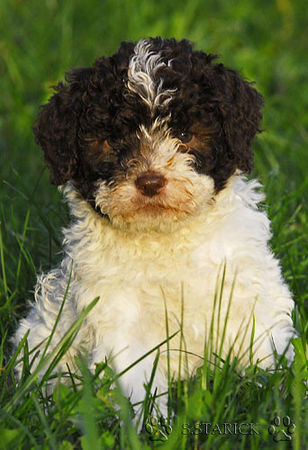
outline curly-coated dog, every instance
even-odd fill
[[[50,335],[67,289],[66,300],[49,348],[53,349],[82,311],[97,296],[100,300],[85,319],[69,351],[55,369],[64,372],[74,366],[74,356],[82,351],[86,354],[90,369],[106,359],[119,373],[160,343],[180,329],[179,333],[162,346],[153,386],[159,394],[167,389],[167,365],[172,379],[192,372],[201,365],[204,354],[211,358],[214,351],[222,358],[237,357],[242,368],[253,362],[263,367],[275,367],[275,354],[284,354],[292,361],[293,351],[289,343],[294,333],[291,316],[293,305],[290,293],[282,278],[279,264],[269,248],[270,223],[265,212],[256,206],[264,197],[258,192],[259,182],[244,177],[253,167],[252,140],[260,130],[262,97],[252,85],[241,78],[237,72],[215,61],[216,56],[195,50],[187,40],[148,38],[135,43],[125,41],[113,56],[99,58],[92,67],[72,70],[67,76],[66,83],[59,83],[48,104],[41,108],[34,129],[37,143],[43,149],[53,184],[61,186],[74,220],[64,231],[64,259],[58,267],[39,277],[35,291],[35,301],[27,318],[22,320],[13,340],[17,344],[29,328],[28,344],[31,351]],[[150,378],[156,353],[153,352],[124,374],[121,380],[125,392],[135,402],[142,400],[145,393],[143,383]],[[179,374],[179,354],[186,365]]]

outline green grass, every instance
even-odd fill
[[[305,303],[307,299],[307,219],[305,214],[307,193],[307,86],[304,82],[306,53],[305,20],[306,2],[302,0],[217,0],[177,0],[117,0],[62,1],[58,0],[2,0],[0,6],[0,172],[0,265],[0,449],[143,448],[157,447],[174,449],[221,448],[303,448],[307,440],[307,408],[304,397],[307,325]],[[170,411],[174,416],[172,423],[157,423],[151,416],[152,399],[147,395],[144,407],[146,430],[137,435],[131,417],[132,408],[115,381],[117,375],[102,362],[94,375],[89,372],[83,360],[79,361],[79,376],[71,374],[73,388],[58,384],[53,394],[48,396],[44,389],[45,377],[40,381],[35,371],[29,374],[29,356],[24,346],[25,371],[22,382],[17,386],[12,369],[23,353],[20,348],[12,358],[9,339],[27,308],[26,300],[31,298],[37,272],[48,270],[61,259],[61,227],[68,222],[67,210],[55,188],[50,186],[40,150],[34,144],[31,129],[39,104],[45,102],[51,92],[50,88],[71,67],[91,64],[96,57],[114,52],[122,40],[137,40],[143,36],[186,37],[195,42],[197,48],[221,55],[223,62],[239,70],[247,79],[256,81],[256,86],[265,96],[263,133],[255,144],[256,151],[254,176],[258,176],[264,185],[273,232],[272,247],[281,261],[284,275],[294,295],[295,302],[294,323],[301,336],[295,341],[296,357],[291,369],[284,366],[274,374],[251,366],[245,378],[229,360],[219,371],[205,361],[196,378],[169,387]],[[275,443],[267,428],[275,415],[290,417],[297,426],[290,442]],[[198,433],[205,426],[197,424],[253,423],[259,434],[238,435],[221,435],[217,427],[206,436]],[[41,362],[47,370],[65,352],[79,325],[79,321],[51,357]]]

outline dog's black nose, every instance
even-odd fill
[[[166,181],[165,177],[161,175],[154,172],[148,172],[138,177],[135,182],[137,189],[144,195],[151,197],[158,194],[165,185]]]

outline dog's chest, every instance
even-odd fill
[[[95,297],[99,296],[100,300],[93,312],[95,323],[100,322],[103,330],[106,326],[130,328],[136,326],[142,329],[142,323],[150,323],[152,327],[157,329],[159,334],[164,335],[165,325],[165,315],[167,311],[171,328],[178,329],[182,307],[185,311],[185,321],[190,322],[196,322],[195,317],[211,309],[217,286],[217,279],[222,269],[221,265],[217,263],[217,248],[213,248],[213,241],[201,243],[184,238],[171,244],[167,242],[151,241],[135,242],[130,247],[116,244],[93,257],[88,256],[80,265],[78,287],[78,301],[77,308],[81,309]]]

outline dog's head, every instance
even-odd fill
[[[252,141],[259,128],[261,117],[262,96],[247,82],[241,79],[237,73],[221,64],[212,63],[216,56],[193,50],[191,44],[186,39],[179,42],[173,39],[151,38],[134,43],[125,41],[115,55],[98,59],[91,68],[76,69],[67,74],[66,84],[59,83],[53,96],[47,105],[42,107],[34,128],[37,143],[43,148],[53,184],[61,185],[70,180],[79,192],[99,213],[108,218],[114,226],[132,229],[165,228],[172,224],[180,223],[188,217],[197,214],[207,206],[218,192],[224,188],[228,179],[238,169],[243,172],[249,172],[253,166]]]

